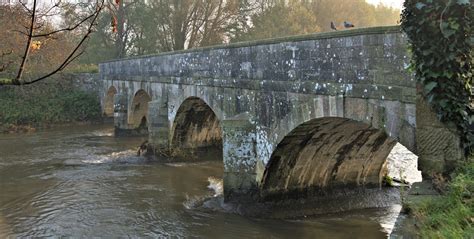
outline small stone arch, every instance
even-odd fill
[[[196,97],[189,97],[180,105],[174,119],[171,134],[171,148],[175,156],[185,156],[192,159],[201,158],[204,156],[212,156],[212,158],[222,158],[222,129],[218,117],[208,104],[200,98]]]
[[[141,89],[136,92],[133,98],[131,108],[129,115],[129,119],[128,124],[132,126],[134,128],[145,128],[147,127],[148,115],[148,102],[152,101],[149,95],[146,91]]]
[[[380,187],[386,171],[387,157],[397,142],[382,130],[376,129],[365,123],[341,117],[324,117],[310,120],[301,124],[295,128],[283,138],[274,150],[265,168],[260,185],[260,190],[263,197],[267,199],[285,197],[289,195],[308,196],[324,192],[328,190],[363,187]]]
[[[115,95],[117,94],[117,90],[114,86],[110,86],[105,96],[104,103],[104,112],[103,112],[106,117],[113,117],[114,111],[114,105]]]

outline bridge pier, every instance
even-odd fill
[[[122,93],[118,93],[115,95],[114,102],[114,123],[115,135],[124,135],[123,130],[127,129],[128,121],[127,122],[128,114],[128,98],[127,94]]]
[[[224,178],[223,179],[225,200],[230,200],[233,198],[239,197],[239,195],[246,195],[248,198],[248,194],[257,191],[257,174],[256,170],[257,166],[257,151],[256,142],[255,125],[251,122],[246,114],[241,114],[222,121],[223,141]]]
[[[149,107],[149,113],[148,111],[149,119],[149,143],[153,146],[153,150],[161,152],[168,152],[170,148],[169,136],[170,132],[170,127],[168,121],[168,111],[167,102],[162,98],[160,99],[154,100],[148,103]]]

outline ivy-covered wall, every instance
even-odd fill
[[[451,132],[459,137],[459,143],[464,152],[465,156],[473,153],[474,137],[473,133],[469,128],[474,120],[472,87],[474,71],[472,67],[474,63],[473,51],[474,41],[474,35],[472,30],[474,26],[473,20],[474,16],[473,5],[470,0],[408,0],[404,3],[405,8],[402,15],[402,28],[407,35],[411,44],[412,58],[412,68],[415,72],[418,85],[418,89],[423,97],[419,100],[427,103],[434,113],[435,117],[441,121]],[[417,113],[417,118],[421,115]],[[450,149],[446,147],[445,151]]]

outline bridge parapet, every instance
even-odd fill
[[[261,91],[279,91],[308,94],[331,95],[344,94],[348,97],[394,100],[415,103],[415,82],[406,69],[409,63],[406,51],[406,39],[397,27],[381,27],[292,37],[233,44],[174,52],[107,62],[99,67],[104,78],[131,81],[142,81],[173,84],[188,84],[215,87],[237,88]]]

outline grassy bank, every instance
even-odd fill
[[[101,118],[100,104],[96,95],[76,89],[70,82],[53,79],[36,84],[24,86],[9,86],[0,88],[0,132],[19,131],[27,131],[39,127],[48,127],[54,124],[84,121],[95,121]]]
[[[411,213],[414,217],[419,230],[419,235],[423,238],[473,238],[474,234],[474,200],[473,196],[474,188],[474,163],[471,157],[471,161],[459,169],[452,180],[449,184],[448,189],[443,195],[435,199],[428,201],[422,202],[416,205],[411,205]]]

